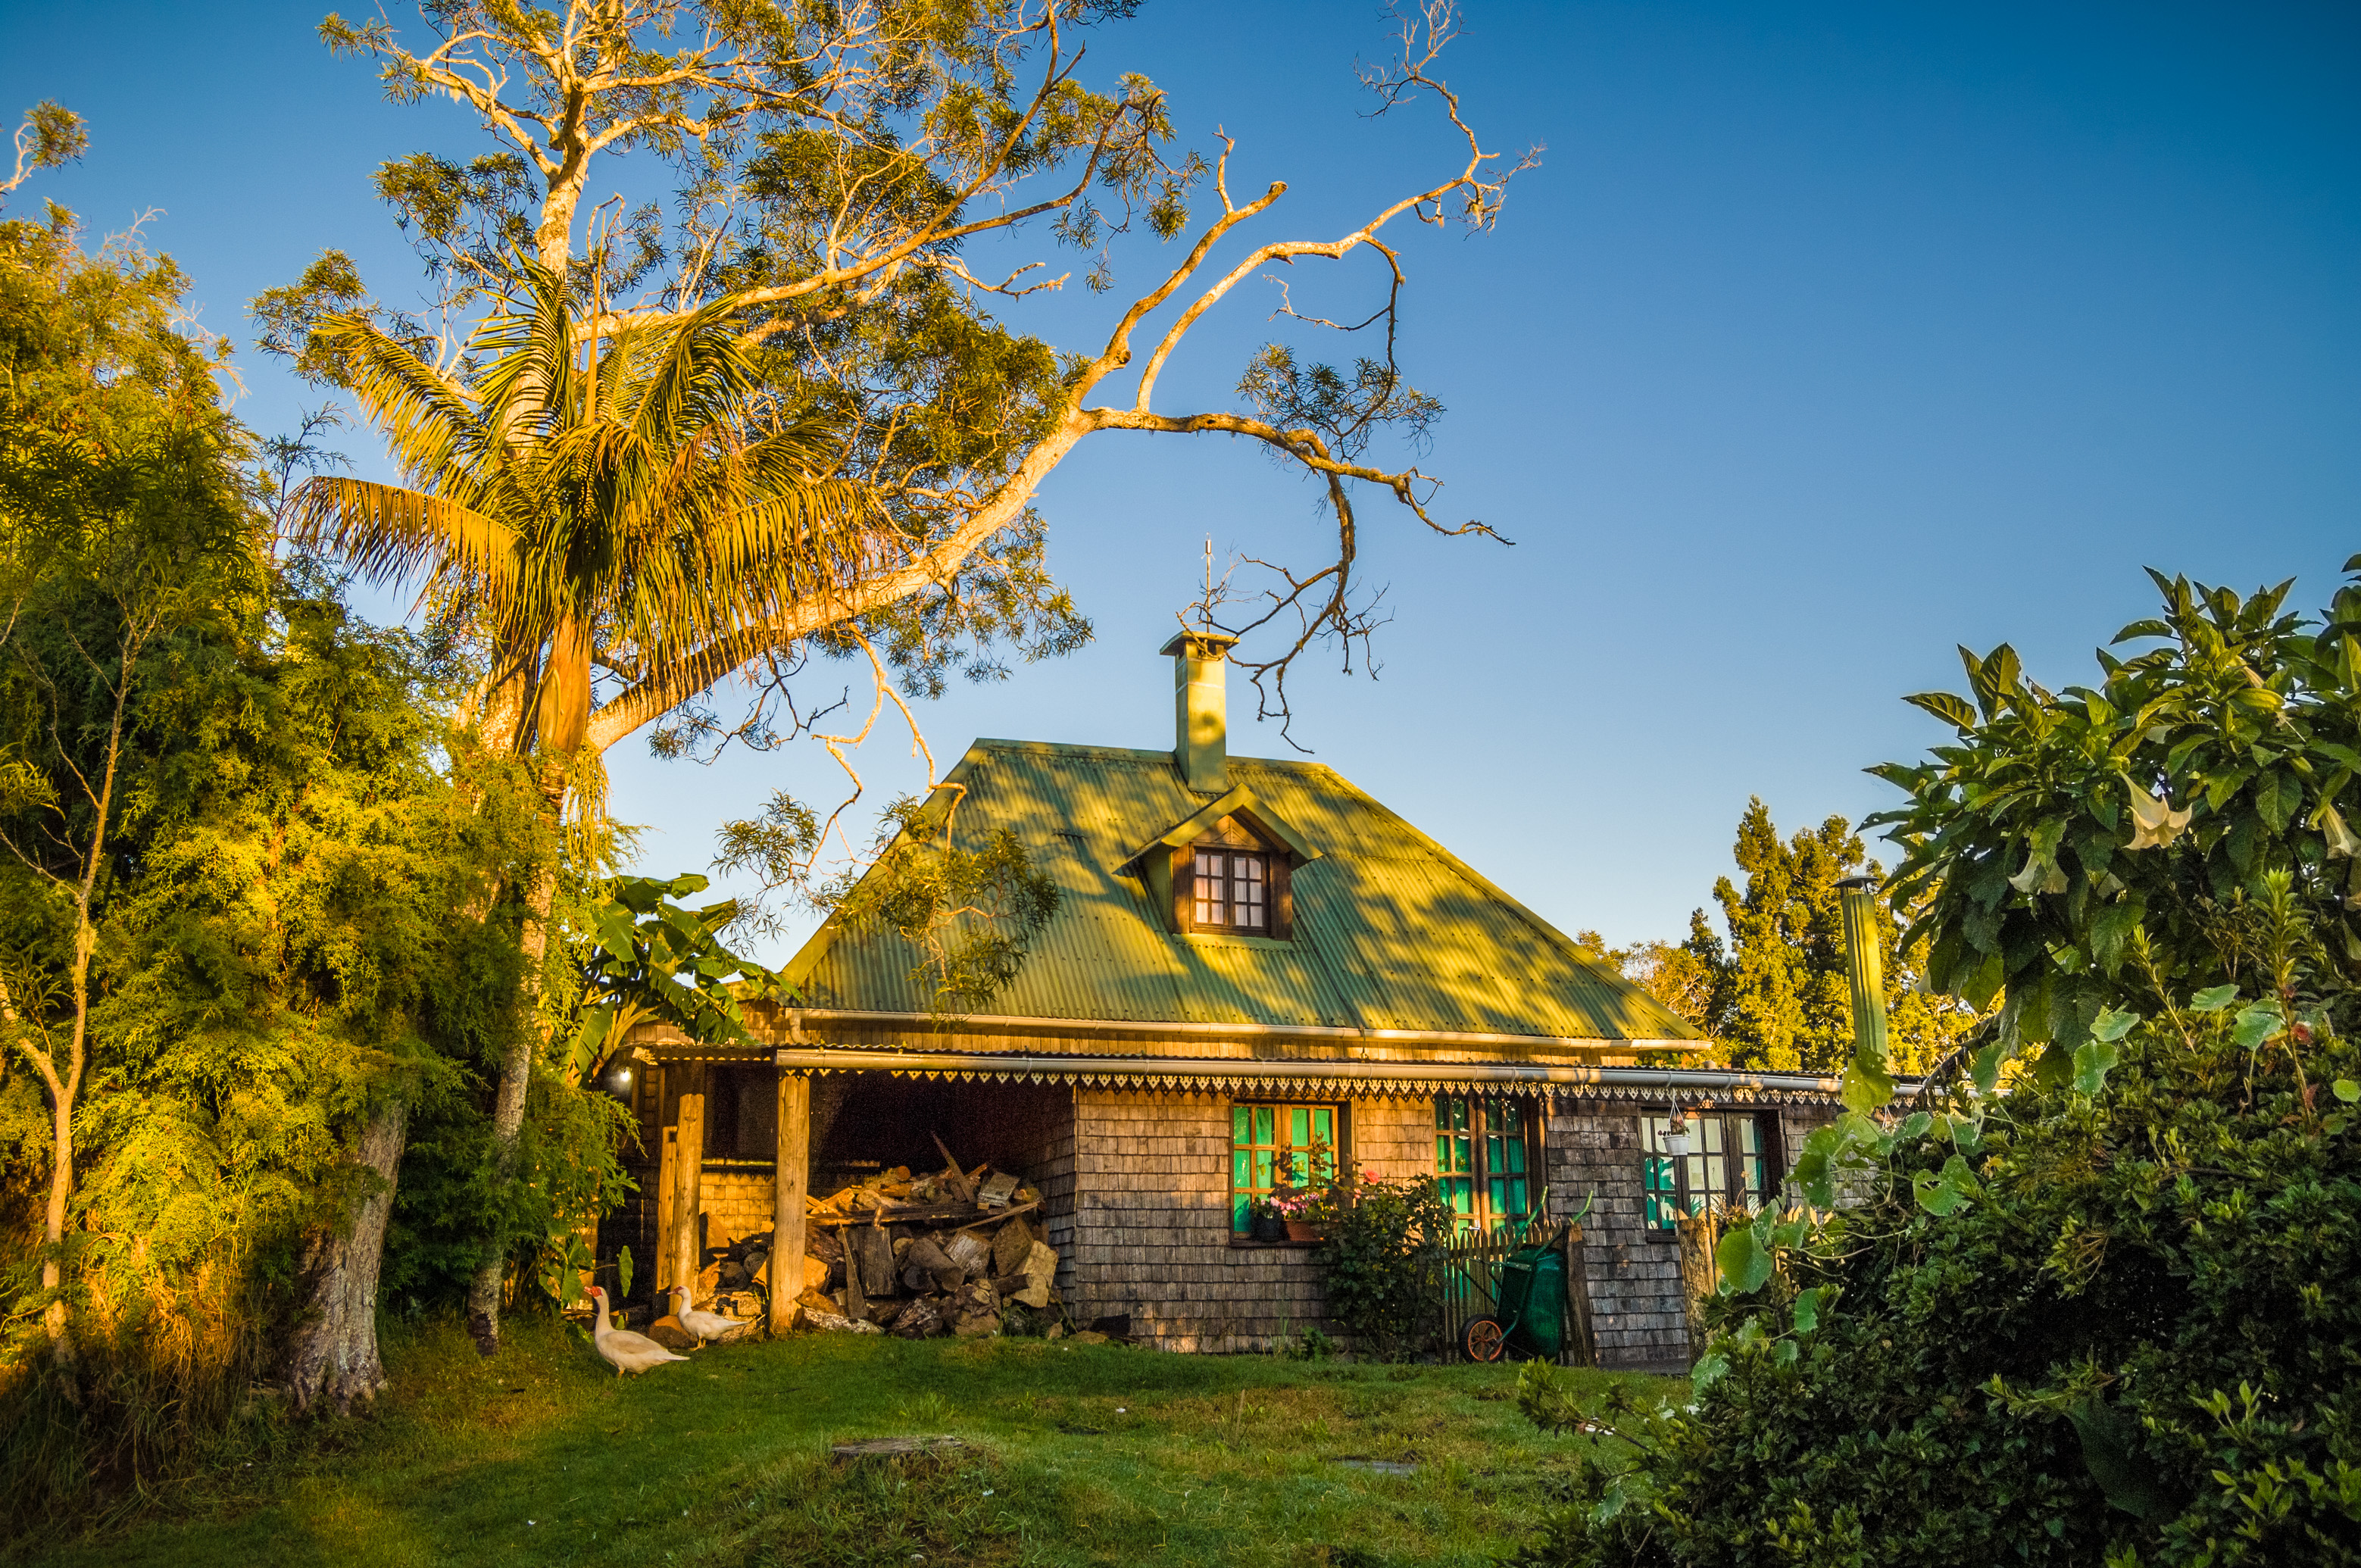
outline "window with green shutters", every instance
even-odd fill
[[[1487,1227],[1531,1219],[1540,1195],[1540,1175],[1532,1159],[1532,1140],[1529,1112],[1521,1102],[1506,1098],[1442,1097],[1435,1101],[1436,1175],[1442,1196],[1464,1225]]]
[[[1248,1205],[1281,1188],[1303,1189],[1320,1186],[1333,1179],[1337,1168],[1338,1108],[1329,1105],[1239,1104],[1233,1107],[1233,1161],[1232,1208],[1234,1231],[1242,1234],[1249,1228]]]

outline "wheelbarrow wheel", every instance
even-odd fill
[[[1497,1317],[1482,1316],[1470,1321],[1463,1330],[1462,1346],[1470,1360],[1479,1363],[1492,1363],[1501,1359],[1506,1348],[1507,1329]]]

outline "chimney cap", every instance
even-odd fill
[[[1195,656],[1203,657],[1213,653],[1223,653],[1241,641],[1238,637],[1225,632],[1204,630],[1184,630],[1174,635],[1159,651],[1160,655],[1172,655],[1186,651]]]

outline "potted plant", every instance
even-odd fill
[[[1249,1201],[1247,1212],[1249,1233],[1254,1240],[1261,1242],[1275,1242],[1289,1239],[1287,1223],[1277,1207],[1275,1197],[1256,1198]]]
[[[1315,1242],[1322,1239],[1310,1218],[1317,1196],[1312,1191],[1279,1188],[1273,1192],[1269,1204],[1282,1224],[1282,1238],[1295,1242]]]

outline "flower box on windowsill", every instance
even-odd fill
[[[1290,1239],[1269,1241],[1257,1240],[1250,1234],[1233,1232],[1229,1239],[1229,1245],[1232,1250],[1308,1251],[1318,1245],[1317,1241],[1298,1241]]]
[[[1285,1221],[1288,1242],[1298,1244],[1314,1244],[1323,1239],[1308,1221],[1290,1218]]]

